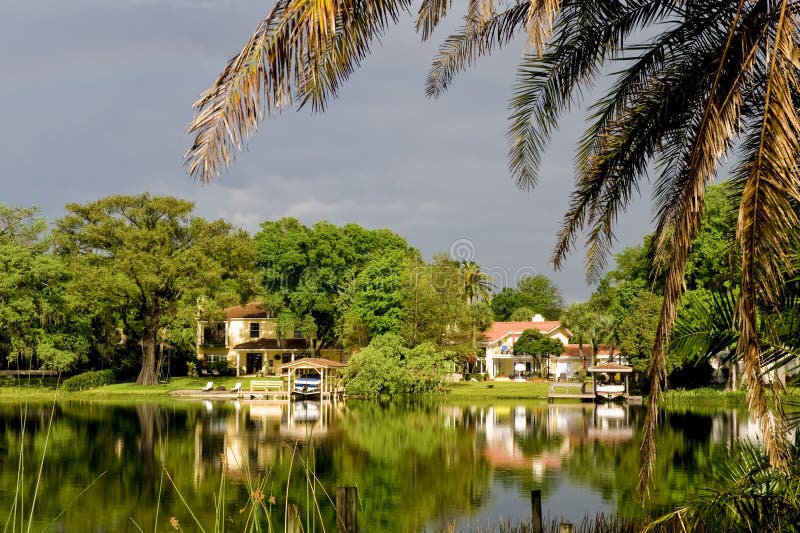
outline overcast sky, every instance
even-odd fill
[[[421,44],[409,16],[389,32],[323,115],[291,111],[265,122],[231,169],[210,185],[202,186],[188,178],[181,164],[191,139],[183,132],[192,115],[191,103],[211,82],[273,4],[268,0],[30,0],[0,2],[0,158],[1,202],[16,206],[38,205],[50,219],[63,215],[65,202],[87,202],[112,194],[168,194],[195,201],[198,216],[223,218],[254,233],[262,220],[294,216],[309,225],[323,218],[338,224],[352,221],[370,228],[387,227],[400,234],[429,258],[440,251],[476,260],[502,283],[512,284],[523,275],[543,273],[560,287],[568,303],[587,298],[592,289],[584,283],[582,246],[577,249],[560,273],[547,262],[574,179],[572,160],[575,141],[585,125],[580,109],[566,117],[542,164],[543,183],[531,194],[516,189],[506,169],[506,108],[522,43],[481,61],[473,70],[460,76],[446,95],[437,101],[424,98],[424,78],[438,44],[458,22],[455,18],[428,43]],[[650,228],[649,198],[644,198],[620,220],[618,248],[637,243]]]

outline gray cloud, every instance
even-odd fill
[[[191,140],[183,132],[192,115],[191,104],[239,47],[269,6],[241,0],[137,0],[110,2],[85,0],[77,2],[6,3],[0,10],[0,49],[15,51],[0,55],[0,70],[12,74],[0,87],[0,160],[5,163],[0,173],[4,204],[41,206],[48,217],[60,216],[66,202],[84,202],[110,194],[133,194],[147,190],[155,194],[170,194],[193,200],[200,216],[224,218],[253,232],[262,220],[294,215],[309,224],[323,219],[394,229],[427,255],[449,251],[453,243],[466,238],[474,248],[475,260],[511,283],[522,273],[543,273],[554,279],[570,301],[587,297],[591,290],[583,281],[580,248],[562,272],[553,272],[547,261],[573,181],[573,145],[585,125],[580,109],[566,116],[543,163],[542,181],[534,193],[518,191],[506,170],[506,109],[521,43],[494,57],[481,59],[475,69],[460,76],[450,91],[436,102],[424,98],[424,78],[439,41],[454,22],[428,43],[420,44],[410,17],[389,33],[322,116],[305,111],[285,113],[266,121],[230,170],[210,185],[201,186],[185,176],[181,157]],[[619,246],[637,243],[650,226],[647,202],[638,202],[623,219],[619,234]]]

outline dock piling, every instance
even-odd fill
[[[340,533],[357,533],[357,513],[358,491],[357,487],[338,487],[336,493],[336,503],[337,531]]]
[[[543,529],[542,516],[542,511],[541,490],[531,490],[531,497],[532,519],[531,521],[533,533],[542,533]]]

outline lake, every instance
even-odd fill
[[[210,532],[218,518],[226,531],[243,531],[252,510],[249,495],[254,492],[275,531],[283,531],[286,520],[301,520],[308,531],[335,531],[333,499],[337,486],[359,487],[359,523],[363,531],[397,532],[436,531],[455,525],[456,532],[495,523],[499,516],[515,522],[530,519],[530,491],[541,489],[544,515],[578,522],[588,513],[620,513],[631,517],[643,512],[635,497],[644,410],[641,406],[517,402],[477,403],[382,403],[353,400],[339,403],[243,401],[184,401],[126,404],[64,401],[54,404],[0,404],[0,520],[12,525],[26,519],[36,490],[32,530],[118,532],[146,530],[173,531],[170,520],[174,516],[184,531],[200,531],[191,514]],[[756,435],[755,424],[741,411],[730,410],[708,413],[686,410],[661,413],[654,492],[648,509],[667,509],[708,483],[709,467],[738,438]],[[34,483],[41,467],[41,481],[37,491]]]

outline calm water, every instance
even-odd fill
[[[530,518],[530,490],[542,489],[544,514],[579,521],[586,513],[611,512],[634,514],[641,511],[635,500],[643,408],[637,407],[523,403],[444,405],[381,404],[369,402],[283,404],[227,401],[121,405],[72,402],[57,403],[50,426],[52,404],[0,404],[0,522],[4,526],[17,493],[28,510],[43,449],[48,442],[32,531],[40,531],[55,520],[52,531],[139,531],[173,531],[168,519],[176,516],[185,531],[199,531],[179,496],[179,491],[207,530],[213,529],[215,496],[223,494],[227,531],[242,531],[250,509],[246,507],[250,487],[261,486],[275,531],[283,531],[287,496],[309,531],[335,530],[333,508],[324,494],[342,485],[357,485],[361,501],[359,520],[363,531],[437,531],[453,523],[465,530],[503,517],[516,521]],[[726,453],[726,445],[753,432],[753,424],[741,412],[723,411],[712,415],[688,412],[663,413],[658,442],[659,450],[653,505],[667,507],[706,484],[710,464]],[[19,464],[24,464],[23,488],[16,491]]]

